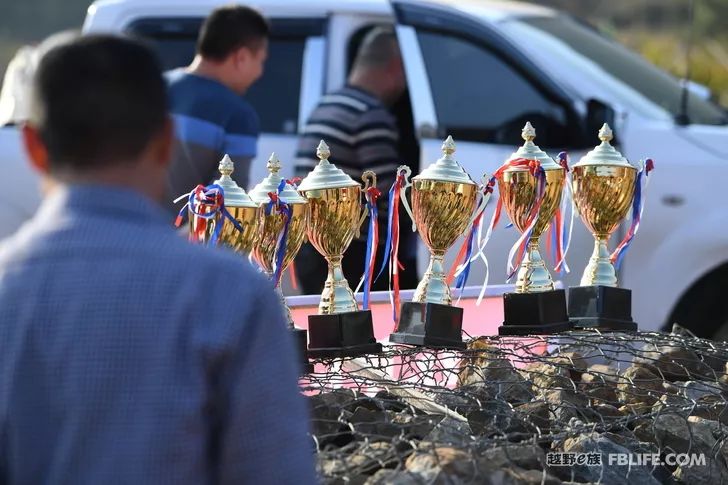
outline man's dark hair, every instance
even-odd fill
[[[235,51],[243,47],[247,47],[251,49],[258,49],[269,34],[269,25],[263,16],[257,11],[248,7],[236,5],[217,8],[208,16],[201,28],[197,43],[197,53],[209,60],[222,61]]]
[[[391,26],[377,26],[367,33],[362,41],[354,63],[355,67],[381,67],[385,66],[395,58],[400,56],[399,46],[395,31]]]
[[[110,35],[91,35],[67,39],[52,46],[41,57],[34,78],[31,101],[30,123],[35,126],[48,150],[50,169],[64,169],[81,170],[99,168],[134,159],[140,155],[152,138],[162,130],[167,118],[167,105],[166,88],[159,62],[150,49],[134,40]]]

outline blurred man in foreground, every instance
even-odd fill
[[[299,139],[295,175],[303,177],[317,165],[316,149],[320,140],[324,139],[331,149],[330,161],[346,172],[355,180],[360,181],[363,171],[372,170],[377,174],[378,186],[383,195],[379,198],[380,247],[377,265],[381,263],[386,238],[388,193],[395,179],[397,166],[404,164],[398,152],[399,134],[395,118],[388,110],[404,93],[406,80],[396,35],[391,27],[376,27],[364,37],[346,84],[343,88],[323,96],[310,117]],[[307,294],[321,293],[328,271],[326,262],[310,244],[306,244],[301,250],[295,264],[303,292]],[[366,250],[366,226],[360,239],[352,241],[344,256],[342,263],[344,274],[352,288],[356,287],[364,269]],[[416,257],[416,237],[411,231],[403,230],[400,234],[400,258],[406,270],[401,273],[400,282],[403,288],[414,288],[417,284]],[[389,285],[384,275],[372,287],[377,290],[385,290]],[[404,218],[406,228],[410,223]]]
[[[171,147],[172,125],[168,117],[164,81],[157,61],[145,47],[131,41],[106,35],[70,39],[49,48],[41,59],[34,81],[29,122],[22,132],[31,163],[50,181],[48,195],[37,215],[0,246],[0,484],[87,484],[313,483],[314,476],[305,405],[297,387],[295,352],[270,283],[239,257],[226,251],[190,245],[170,228],[169,219],[160,206]]]
[[[267,54],[269,26],[260,13],[248,7],[237,5],[216,8],[201,26],[196,48],[196,55],[190,66],[167,73],[171,111],[175,119],[176,129],[176,144],[168,178],[168,190],[165,202],[171,213],[177,213],[171,200],[200,184],[207,184],[218,176],[217,165],[224,154],[229,154],[236,164],[233,177],[241,187],[247,188],[250,164],[257,152],[257,139],[259,135],[259,118],[254,109],[242,96],[262,74]]]

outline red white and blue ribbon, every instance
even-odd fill
[[[355,292],[357,293],[363,284],[364,289],[363,296],[363,310],[369,309],[371,287],[373,283],[379,236],[378,212],[377,201],[382,193],[375,187],[367,187],[365,194],[366,204],[370,219],[367,240],[365,266],[364,273]]]
[[[385,268],[389,268],[389,275],[390,301],[393,311],[393,320],[396,324],[399,320],[400,300],[399,271],[405,268],[398,259],[399,249],[399,231],[400,227],[399,214],[400,200],[412,221],[412,232],[416,230],[413,214],[406,198],[406,189],[412,185],[409,179],[411,172],[410,167],[400,166],[397,170],[397,176],[389,192],[388,209],[388,222],[387,233],[382,264],[375,280],[381,276]]]
[[[287,246],[288,236],[290,225],[292,218],[292,206],[280,197],[281,192],[285,189],[287,181],[282,178],[275,192],[268,192],[269,200],[265,207],[265,215],[267,216],[278,213],[282,215],[284,219],[283,228],[278,236],[274,255],[273,276],[274,286],[278,287],[280,283]]]
[[[298,289],[295,260],[288,267],[288,273],[291,286],[294,290]],[[291,185],[297,191],[298,184],[302,181],[301,177],[295,177],[292,179],[286,180],[287,184]]]
[[[223,224],[220,218],[229,220],[237,230],[242,231],[242,227],[226,208],[224,201],[224,190],[220,185],[213,184],[206,186],[199,185],[189,193],[178,197],[174,202],[178,202],[185,198],[189,199],[179,212],[175,222],[175,227],[180,227],[187,215],[189,210],[195,217],[193,221],[194,226],[190,238],[197,242],[204,241],[207,225],[212,218],[215,222],[214,228],[208,242],[211,246],[217,244]]]
[[[521,158],[515,158],[507,162],[496,171],[488,184],[491,192],[496,180],[501,180],[504,172],[511,168],[526,168],[537,180],[535,198],[526,221],[526,229],[511,249],[508,257],[507,278],[508,282],[517,271],[526,253],[533,230],[537,222],[540,209],[545,195],[546,181],[545,172],[538,160]],[[497,205],[485,236],[480,242],[479,247],[484,249],[501,217],[504,198],[500,196]],[[478,302],[482,301],[487,280],[481,292]]]
[[[634,193],[632,207],[632,219],[630,227],[623,239],[612,254],[610,258],[616,269],[618,270],[639,228],[640,223],[643,210],[646,191],[650,179],[649,177],[650,173],[654,168],[654,161],[648,157],[640,170],[635,179]]]
[[[566,191],[562,193],[561,202],[552,219],[547,237],[547,251],[551,256],[555,272],[561,274],[570,272],[566,259],[573,228],[575,212],[573,205],[569,177],[568,154],[562,151],[558,154],[559,163],[565,171],[565,179]],[[568,229],[565,223],[566,213],[570,209]]]
[[[480,184],[481,194],[470,222],[470,229],[459,251],[448,275],[447,281],[450,285],[455,277],[455,287],[459,292],[458,303],[462,295],[462,292],[466,284],[472,264],[478,259],[482,259],[486,267],[486,275],[488,271],[488,263],[484,253],[484,246],[481,245],[482,237],[482,216],[487,206],[493,191],[494,179],[490,179],[484,174]],[[474,255],[472,254],[474,249],[473,244],[476,239],[479,241],[478,246],[478,252]]]

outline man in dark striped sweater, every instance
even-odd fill
[[[404,93],[406,81],[396,35],[391,27],[376,27],[365,36],[355,60],[346,85],[341,89],[323,96],[300,135],[297,155],[296,174],[302,178],[317,165],[316,148],[322,138],[331,148],[330,161],[359,182],[364,170],[374,170],[382,196],[379,200],[380,246],[377,264],[381,262],[386,235],[388,192],[394,181],[397,167],[408,162],[399,159],[398,148],[399,135],[395,119],[387,109]],[[303,292],[307,294],[321,293],[327,274],[326,262],[309,244],[301,249],[295,262]],[[366,252],[366,226],[360,238],[353,241],[343,258],[344,273],[352,289],[357,285],[363,272]],[[415,236],[409,231],[402,230],[400,242],[400,259],[406,268],[399,279],[403,288],[413,287],[417,284]],[[382,290],[389,285],[384,276],[372,288]],[[403,226],[409,227],[409,220]]]

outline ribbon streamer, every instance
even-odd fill
[[[555,272],[561,274],[570,272],[566,259],[572,232],[575,214],[571,189],[567,153],[562,151],[558,154],[559,163],[563,168],[565,172],[565,177],[566,193],[562,193],[561,204],[555,213],[549,228],[549,233],[547,237],[547,250],[551,255]],[[567,211],[567,209],[571,209],[568,227],[564,224]]]
[[[409,167],[402,166],[397,169],[397,176],[389,192],[388,209],[388,220],[387,235],[382,264],[375,280],[381,276],[385,268],[389,268],[389,294],[393,312],[392,317],[396,325],[399,321],[400,301],[399,271],[405,269],[398,259],[399,249],[399,205],[401,201],[406,211],[412,219],[412,231],[416,230],[413,215],[406,197],[406,189],[412,185],[408,178],[411,173]]]
[[[487,273],[488,264],[484,252],[484,245],[482,245],[482,215],[489,202],[495,182],[494,178],[489,179],[485,173],[482,178],[480,187],[482,194],[470,222],[471,228],[461,247],[448,275],[447,281],[448,285],[452,284],[453,279],[456,278],[455,287],[459,290],[458,303],[462,295],[462,291],[465,287],[472,263],[478,259],[482,259],[486,267],[486,275]],[[478,242],[478,251],[473,257],[473,242],[477,238]]]
[[[378,222],[378,214],[377,199],[381,196],[381,192],[375,187],[369,187],[365,194],[367,206],[370,216],[370,222],[368,231],[366,256],[364,273],[355,292],[358,293],[362,285],[364,286],[363,303],[363,310],[369,309],[371,287],[373,283],[379,235]]]
[[[622,262],[639,228],[640,223],[643,210],[646,190],[649,183],[649,174],[654,168],[654,161],[648,158],[635,179],[635,183],[632,210],[632,219],[630,227],[625,236],[610,257],[610,261],[614,264],[618,271]]]
[[[212,184],[205,187],[201,185],[199,185],[189,193],[178,197],[175,202],[182,200],[187,197],[188,201],[181,209],[175,221],[175,226],[180,227],[186,217],[189,210],[195,217],[193,232],[189,239],[199,241],[204,240],[205,232],[210,219],[217,221],[218,216],[229,220],[237,230],[242,231],[242,227],[226,208],[224,202],[224,190],[219,184]],[[215,223],[213,231],[208,242],[209,245],[216,245],[218,241],[223,225],[222,223]]]
[[[285,188],[287,181],[282,178],[275,192],[269,192],[268,195],[270,200],[266,205],[265,211],[266,217],[276,212],[282,215],[284,219],[283,228],[278,236],[274,256],[274,273],[273,275],[274,287],[278,287],[280,284],[285,256],[287,247],[288,235],[293,214],[291,205],[281,198],[280,195]]]

